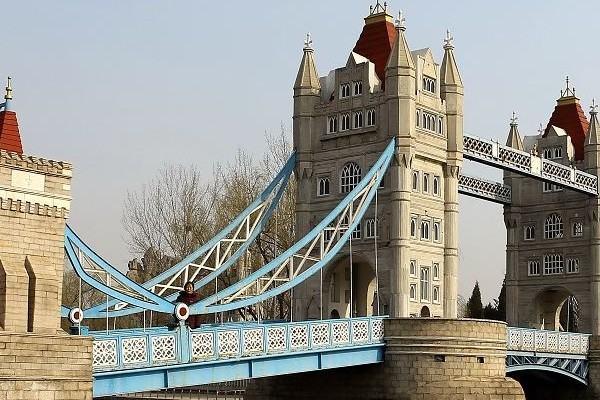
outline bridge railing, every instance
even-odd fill
[[[467,158],[489,164],[498,166],[502,168],[539,178],[583,192],[594,195],[598,194],[598,177],[562,164],[539,157],[539,156],[505,146],[493,141],[465,134],[463,138],[463,149],[465,158]]]
[[[140,330],[133,329],[106,333],[93,333],[93,367],[95,371],[116,370],[193,362],[202,362],[280,354],[294,352],[315,351],[345,347],[350,347],[383,343],[383,316],[346,319],[320,320],[286,323],[248,324],[228,324],[221,326],[208,326],[193,330],[186,328],[170,331],[162,329]]]
[[[588,354],[589,346],[589,337],[592,335],[577,333],[522,328],[507,327],[507,351],[534,352],[560,354],[567,354],[584,356]]]

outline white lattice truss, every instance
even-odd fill
[[[181,268],[181,269],[161,282],[150,286],[150,291],[160,296],[165,297],[183,290],[183,285],[189,281],[195,281],[203,276],[203,272],[209,273],[220,269],[230,258],[242,244],[246,243],[256,229],[266,209],[267,203],[263,202],[256,207],[227,237],[220,240],[203,255],[199,263],[190,263]],[[114,305],[114,310],[117,311],[129,306],[127,302],[120,302]]]
[[[587,356],[589,349],[589,335],[576,333],[518,328],[509,327],[507,330],[507,351],[539,352],[557,354],[563,354]]]
[[[339,214],[332,226],[327,227],[314,237],[310,243],[302,249],[303,251],[283,260],[280,264],[273,269],[269,276],[262,276],[246,285],[233,294],[222,299],[220,303],[227,304],[242,299],[263,294],[280,284],[292,280],[307,268],[323,259],[352,224],[361,210],[369,205],[366,202],[369,193],[377,181],[377,174],[375,174],[366,186],[356,194],[352,200]]]
[[[511,200],[511,187],[498,182],[494,182],[471,176],[461,174],[459,177],[458,188],[459,193],[461,193],[490,200],[504,204],[510,204]]]
[[[123,332],[124,337],[120,337],[119,331],[94,337],[93,348],[93,368],[100,371],[116,369],[138,368],[148,366],[180,363],[182,358],[178,349],[189,348],[189,362],[205,362],[235,358],[274,355],[292,352],[318,350],[377,344],[383,344],[383,317],[363,317],[359,318],[267,324],[245,324],[241,326],[202,328],[188,332],[189,346],[181,346],[178,332],[156,332],[136,333],[129,330]]]
[[[517,172],[592,195],[598,195],[598,177],[540,157],[536,155],[514,149],[492,141],[464,134],[463,143],[463,153],[465,158],[484,163],[500,168]]]

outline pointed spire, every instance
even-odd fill
[[[5,88],[5,103],[0,104],[0,149],[21,154],[23,153],[22,145],[16,113],[11,110],[12,91],[11,78],[8,77],[7,85]]]
[[[597,110],[598,106],[593,98],[590,108],[590,121],[585,144],[588,145],[596,145],[600,144],[600,124],[598,120],[597,114]]]
[[[510,129],[507,140],[506,145],[513,148],[517,150],[524,150],[522,139],[518,131],[518,124],[517,122],[518,118],[515,112],[513,112],[510,124]]]
[[[312,47],[312,41],[310,33],[307,33],[303,50],[303,56],[294,86],[294,89],[299,89],[303,88],[312,89],[320,89],[319,76],[315,65],[314,56],[314,50]]]
[[[405,18],[401,10],[396,21],[397,38],[391,52],[386,66],[386,70],[393,68],[404,68],[413,69],[415,68],[411,53],[404,34],[406,30],[405,22]]]
[[[454,85],[462,87],[463,85],[454,55],[453,37],[448,29],[446,33],[446,37],[444,40],[444,55],[441,67],[441,85]]]

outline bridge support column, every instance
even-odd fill
[[[92,399],[92,338],[69,336],[61,329],[60,311],[64,262],[64,231],[70,205],[70,183],[72,171],[70,164],[30,157],[1,150],[0,158],[0,400],[24,399]]]
[[[468,320],[402,318],[385,320],[385,360],[382,364],[343,368],[253,380],[244,399],[308,399],[313,398],[370,400],[375,399],[430,400],[462,400],[470,398],[481,400],[493,399],[514,400],[524,400],[523,390],[518,382],[505,376],[506,340],[506,324],[497,322]]]
[[[458,276],[458,184],[459,166],[447,165],[445,169],[445,190],[444,213],[445,230],[444,235],[445,240],[444,257],[444,318],[457,318]]]

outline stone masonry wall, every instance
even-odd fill
[[[92,363],[91,359],[92,341],[91,337],[62,335],[50,335],[27,333],[12,333],[0,332],[0,400],[69,400],[73,399],[92,400]]]
[[[518,382],[505,376],[506,338],[506,325],[498,322],[469,320],[423,319],[386,319],[385,332],[386,348],[384,364],[291,375],[257,380],[248,389],[246,399],[312,399],[316,398],[339,399],[357,399],[446,400],[463,399],[486,400],[490,399],[515,400],[524,400],[523,391]]]

